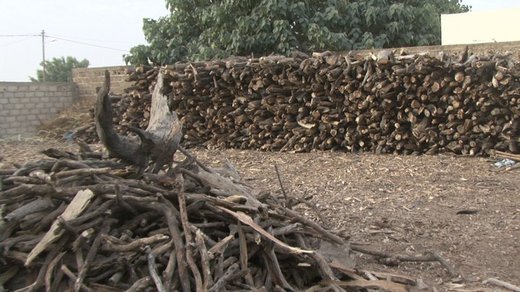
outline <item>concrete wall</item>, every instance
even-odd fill
[[[520,30],[517,28],[520,27],[520,8],[485,11],[469,12],[465,13],[441,15],[442,41],[442,45],[500,42],[520,41]]]
[[[104,73],[106,69],[110,72],[111,80],[111,93],[118,95],[124,93],[124,90],[133,84],[132,82],[127,82],[126,79],[128,78],[127,69],[132,67],[122,66],[118,66],[116,67],[107,67],[85,68],[81,68],[73,69],[72,78],[73,82],[77,85],[79,97],[82,99],[94,99],[96,95],[96,88],[102,86],[104,79]]]
[[[466,46],[468,46],[470,54],[475,54],[480,56],[485,55],[499,54],[512,53],[511,57],[516,61],[520,60],[520,41],[516,41],[512,42],[489,43],[469,44],[451,45],[429,46],[423,46],[385,49],[386,50],[394,50],[398,53],[402,50],[408,54],[414,54],[428,52],[431,56],[435,56],[441,52],[457,54],[463,52]],[[360,54],[375,53],[382,49],[373,49],[371,50],[364,50],[356,51]]]
[[[75,85],[71,83],[52,83],[48,82],[44,83],[20,82],[0,82],[0,138],[3,138],[20,134],[27,135],[36,133],[38,126],[43,122],[55,116],[58,111],[71,105],[77,98],[77,91]]]

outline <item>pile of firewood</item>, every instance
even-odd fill
[[[134,168],[116,160],[102,159],[98,153],[85,152],[78,154],[49,149],[43,152],[52,158],[30,162],[16,169],[1,169],[0,174],[1,187],[0,194],[0,290],[12,291],[23,288],[27,291],[64,291],[70,288],[80,291],[222,291],[226,290],[289,291],[310,289],[341,291],[352,288],[380,288],[386,291],[406,291],[406,286],[415,284],[414,280],[408,277],[355,269],[348,241],[304,217],[293,209],[301,201],[265,193],[258,193],[238,182],[239,176],[233,168],[214,169],[206,167],[190,155],[167,173],[159,174],[146,173],[139,177]],[[443,262],[439,257],[427,257],[417,259]],[[379,253],[371,253],[381,258],[400,259]]]
[[[15,169],[0,169],[0,290],[41,291],[64,291],[72,288],[76,291],[224,291],[228,290],[267,291],[343,291],[355,289],[377,289],[400,292],[417,283],[411,278],[391,274],[365,271],[356,268],[350,252],[355,251],[375,256],[385,264],[397,265],[402,261],[439,261],[453,278],[457,274],[453,268],[435,252],[416,257],[391,255],[350,244],[345,238],[327,230],[297,212],[294,207],[306,202],[301,199],[258,192],[241,183],[239,174],[232,166],[216,169],[207,167],[178,144],[182,133],[177,115],[167,106],[165,74],[159,73],[151,98],[150,119],[146,130],[126,125],[128,130],[138,135],[138,141],[115,132],[110,97],[110,76],[106,71],[104,84],[98,94],[95,110],[96,133],[112,159],[105,158],[78,139],[80,154],[51,149],[42,152],[51,158],[28,163]],[[181,161],[173,161],[173,156],[179,149],[186,157]]]
[[[201,145],[232,148],[292,151],[328,150],[365,151],[380,153],[423,153],[450,152],[473,155],[490,155],[492,149],[507,151],[509,143],[507,126],[520,111],[520,65],[508,56],[468,56],[467,51],[459,55],[395,55],[383,50],[378,56],[363,57],[355,55],[315,54],[311,57],[299,54],[291,57],[234,58],[229,60],[170,65],[164,68],[166,82],[165,93],[169,95],[170,107],[175,110],[183,122],[185,146]],[[146,126],[150,113],[150,96],[159,68],[140,67],[129,75],[135,84],[124,97],[115,99],[116,122],[142,127]]]

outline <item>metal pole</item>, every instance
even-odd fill
[[[43,82],[47,81],[46,80],[46,73],[45,56],[45,32],[43,29],[41,34],[42,38],[42,56],[43,62],[42,60],[43,72]]]

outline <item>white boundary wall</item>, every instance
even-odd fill
[[[442,45],[468,44],[519,41],[520,39],[520,8],[511,8],[513,9],[501,10],[483,11],[454,14],[441,15],[442,39]]]

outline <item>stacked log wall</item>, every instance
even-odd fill
[[[301,54],[290,57],[274,56],[253,59],[237,58],[220,61],[179,64],[158,68],[139,68],[130,75],[134,83],[128,95],[118,101],[118,121],[146,128],[151,92],[158,70],[164,70],[169,85],[166,90],[170,97],[170,107],[177,111],[184,126],[184,142],[186,146],[204,145],[211,147],[289,151],[333,150],[412,154],[447,152],[472,155],[489,155],[493,149],[504,150],[508,149],[507,125],[520,111],[520,64],[509,55],[495,55],[440,54],[394,55],[382,50],[377,56],[371,55],[316,54],[311,57]]]

